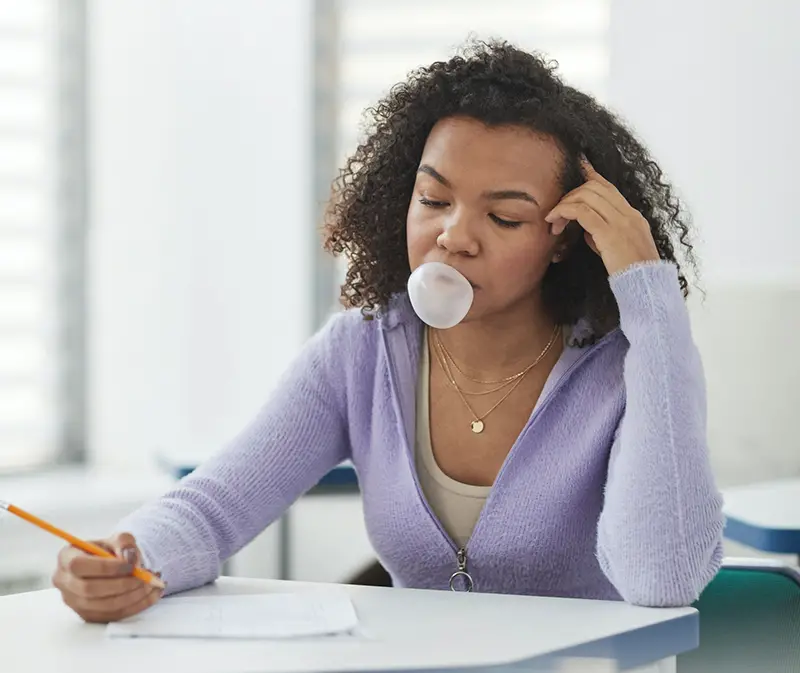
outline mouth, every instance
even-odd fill
[[[460,274],[469,284],[474,291],[480,289],[480,285],[475,283],[462,271],[453,265],[448,264],[445,262],[435,262],[437,263],[441,263],[449,266]],[[447,283],[452,282],[450,278],[446,276],[439,276],[440,280]]]
[[[473,289],[474,290],[479,288],[479,285],[478,285],[471,280],[470,279],[467,275],[458,269],[456,269],[467,281],[469,284]]]

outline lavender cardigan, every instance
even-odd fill
[[[620,309],[621,326],[573,358],[563,357],[552,371],[538,404],[502,467],[465,551],[476,591],[622,600],[644,605],[670,606],[691,604],[716,573],[721,563],[722,503],[710,469],[706,440],[706,411],[704,377],[674,265],[662,262],[636,265],[609,280]],[[402,296],[383,317],[366,322],[357,310],[337,314],[307,343],[259,414],[230,444],[159,499],[134,513],[118,525],[137,536],[147,565],[162,572],[171,593],[214,581],[221,563],[249,542],[340,461],[352,458],[360,483],[369,538],[397,586],[445,590],[457,564],[457,551],[422,497],[414,467],[415,387],[423,326]]]

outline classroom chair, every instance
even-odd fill
[[[694,605],[699,611],[700,629],[700,643],[698,648],[677,657],[677,673],[800,673],[800,571],[784,563],[766,559],[726,559],[721,570],[708,586]]]

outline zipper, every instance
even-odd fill
[[[457,570],[450,576],[449,583],[450,590],[455,592],[460,590],[456,587],[457,582],[464,585],[462,591],[472,592],[474,588],[474,581],[467,568],[467,561],[466,548],[463,547],[457,550]]]
[[[455,586],[460,583],[464,587],[461,591],[472,592],[476,585],[474,579],[468,571],[467,547],[477,532],[484,518],[484,512],[488,509],[499,482],[507,467],[513,454],[532,425],[553,397],[563,386],[573,371],[591,354],[596,352],[609,341],[611,336],[617,332],[617,328],[590,347],[564,372],[548,394],[540,403],[518,436],[502,464],[485,503],[479,515],[472,533],[464,546],[458,547],[443,527],[433,512],[422,490],[418,477],[407,433],[408,428],[400,400],[397,373],[392,352],[389,348],[385,329],[381,330],[382,340],[388,361],[390,383],[393,390],[392,403],[400,421],[405,452],[411,469],[412,478],[420,500],[429,517],[444,539],[456,555],[456,570],[449,578],[449,587],[453,592],[460,590]]]

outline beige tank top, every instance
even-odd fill
[[[430,405],[429,401],[430,359],[428,339],[424,337],[418,375],[416,402],[416,415],[415,462],[421,489],[433,512],[445,530],[459,547],[464,547],[471,534],[490,491],[491,487],[470,485],[454,480],[444,473],[437,464],[433,453],[430,432]]]

